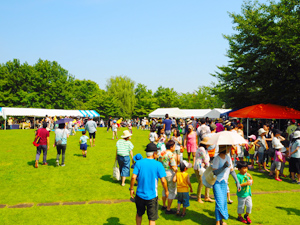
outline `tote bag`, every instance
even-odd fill
[[[117,161],[116,159],[113,169],[113,178],[118,181],[120,180],[120,170],[119,170]]]

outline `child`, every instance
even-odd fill
[[[131,121],[129,121],[127,127],[128,125],[128,129],[132,135],[132,125]]]
[[[285,147],[281,149],[282,156],[282,160],[283,160],[281,163],[280,175],[278,176],[286,177],[286,175],[284,175],[283,171],[285,166],[286,158],[286,148]]]
[[[150,128],[149,141],[153,143],[157,142],[158,138],[158,136],[156,132],[155,133],[156,129],[155,127],[152,127]]]
[[[158,150],[158,154],[166,150],[166,146],[165,143],[167,138],[165,134],[164,128],[159,128],[157,132],[158,136],[158,140],[157,147],[161,150]]]
[[[112,140],[114,140],[114,137],[115,135],[117,140],[118,138],[117,134],[118,126],[116,120],[113,120],[112,129],[113,135]]]
[[[255,146],[254,141],[256,140],[256,136],[254,135],[250,135],[249,137],[248,135],[249,141],[248,146],[250,159],[251,161],[251,166],[250,164],[249,169],[254,169],[254,162]]]
[[[133,159],[134,163],[132,164],[131,168],[134,169],[135,165],[138,160],[142,160],[143,158],[143,156],[139,153],[137,154],[133,157]],[[136,178],[136,184],[135,182],[134,186],[137,186],[137,180]]]
[[[252,209],[251,186],[253,182],[252,176],[248,173],[247,174],[248,168],[248,164],[244,161],[242,161],[237,163],[237,167],[240,173],[238,175],[237,173],[237,178],[242,188],[240,191],[237,191],[238,201],[238,211],[237,209],[238,214],[238,218],[237,220],[241,222],[250,224],[252,222],[249,217],[249,213],[250,214]],[[244,212],[245,206],[246,204],[246,213],[243,219],[242,215]]]
[[[80,146],[80,150],[82,150],[83,157],[86,157],[87,153],[87,140],[90,138],[84,134],[86,134],[86,131],[82,131],[82,136],[80,138],[80,142],[79,140]]]
[[[284,147],[281,143],[278,143],[275,147],[275,159],[274,163],[275,167],[275,180],[278,181],[283,181],[279,178],[279,174],[281,167],[281,165],[283,161],[282,156],[282,154],[280,150]]]
[[[186,206],[187,208],[190,204],[189,203],[189,188],[187,187],[190,187],[190,192],[193,192],[190,180],[189,174],[187,173],[186,172],[187,169],[192,167],[192,164],[187,162],[188,161],[183,160],[180,164],[180,171],[182,172],[177,172],[173,178],[173,183],[177,182],[177,199],[178,197],[177,216],[181,215],[180,214],[180,207],[182,203],[183,205],[183,210],[181,216],[182,217],[184,217],[186,214]]]

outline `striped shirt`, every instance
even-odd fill
[[[119,140],[116,144],[117,150],[117,155],[124,156],[128,156],[130,152],[134,147],[132,143],[129,141],[127,141],[123,139]]]

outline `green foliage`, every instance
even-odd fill
[[[278,2],[270,1],[269,4],[261,4],[256,1],[248,1],[243,5],[241,14],[230,13],[230,16],[233,20],[237,33],[232,35],[223,35],[228,40],[230,47],[227,53],[229,60],[229,65],[217,67],[221,70],[212,75],[220,80],[214,92],[230,107],[240,107],[260,103],[271,103],[284,105],[300,109],[298,103],[300,99],[300,85],[299,81],[300,75],[300,15],[299,0],[282,0]]]
[[[154,97],[157,98],[157,102],[160,108],[167,108],[178,107],[178,93],[172,88],[165,88],[161,86],[160,85],[155,93],[154,92]]]
[[[115,77],[111,77],[107,82],[106,88],[109,95],[110,96],[115,96],[118,101],[118,105],[121,106],[120,108],[121,114],[119,115],[125,118],[131,118],[133,113],[136,101],[134,91],[135,82],[126,76],[117,76]]]

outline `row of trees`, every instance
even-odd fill
[[[207,86],[202,86],[192,93],[178,93],[172,88],[165,88],[161,86],[154,93],[143,84],[135,84],[135,82],[126,76],[120,76],[112,77],[107,80],[106,90],[101,90],[96,82],[89,80],[80,80],[69,74],[67,70],[63,68],[56,62],[44,61],[40,59],[35,65],[21,64],[19,60],[16,59],[0,65],[0,107],[18,107],[41,108],[68,109],[96,109],[103,117],[114,116],[121,116],[126,118],[147,116],[151,112],[159,107],[200,108],[211,108],[220,107],[224,104],[215,96],[211,95],[212,88]]]

